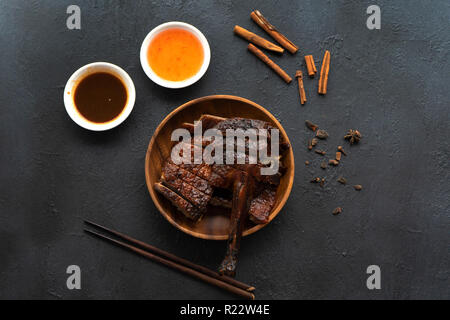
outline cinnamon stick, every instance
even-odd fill
[[[291,83],[292,79],[284,70],[275,63],[266,55],[260,50],[252,44],[250,43],[248,46],[248,50],[250,51],[266,64],[283,79],[286,83]]]
[[[260,47],[271,51],[279,53],[283,53],[284,49],[261,37],[237,25],[234,28],[234,33],[239,36]]]
[[[322,65],[319,82],[318,93],[324,95],[327,93],[327,87],[328,77],[330,66],[330,52],[326,49],[325,54],[322,63]]]
[[[316,66],[315,65],[314,60],[312,55],[307,55],[306,57],[305,55],[306,68],[307,66],[308,75],[312,78],[314,77],[317,72]]]
[[[256,23],[271,36],[280,44],[292,54],[296,53],[298,51],[298,47],[294,44],[276,29],[273,25],[269,23],[267,19],[263,16],[259,10],[254,10],[250,15],[252,20]]]
[[[303,82],[303,75],[301,70],[297,70],[295,75],[296,79],[297,77],[299,90],[300,100],[301,104],[304,105],[307,100]]]

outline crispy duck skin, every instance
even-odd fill
[[[227,129],[235,129],[237,128],[245,130],[250,129],[267,129],[267,137],[270,142],[271,137],[271,129],[277,129],[269,123],[265,121],[252,119],[240,118],[228,118],[230,119],[225,119],[217,124],[215,128],[219,130],[225,135]],[[291,147],[280,135],[280,155],[285,151]],[[270,143],[268,145],[268,151],[270,154]],[[248,143],[246,143],[247,149],[248,147]]]
[[[162,179],[163,184],[171,189],[198,208],[202,212],[206,212],[207,205],[211,197],[203,193],[192,186],[177,178],[173,179],[168,178],[163,174]]]
[[[173,174],[178,178],[191,185],[197,189],[208,195],[212,195],[213,191],[211,186],[208,181],[177,165],[172,162],[169,157],[163,169],[164,174],[169,175],[166,171],[166,167],[171,170],[172,174]]]
[[[258,159],[250,162],[251,147],[256,147],[259,155],[264,151],[271,155],[271,141],[273,134],[270,130],[274,128],[269,122],[258,120],[239,118],[225,118],[209,115],[202,115],[200,119],[202,126],[202,133],[209,129],[214,128],[225,134],[228,129],[243,129],[267,129],[267,150],[263,150],[259,144],[253,146],[251,139],[245,138],[245,160],[243,164],[237,162],[237,156],[234,151],[234,165],[218,164],[194,163],[194,155],[200,155],[209,141],[204,141],[198,144],[181,145],[179,156],[183,156],[184,148],[189,153],[188,157],[192,162],[185,164],[175,164],[169,156],[164,165],[160,183],[155,184],[155,189],[162,194],[178,208],[184,215],[193,220],[198,220],[207,209],[207,205],[231,208],[230,227],[226,255],[219,268],[220,273],[231,276],[235,274],[242,233],[248,218],[254,223],[259,224],[267,223],[275,202],[276,189],[285,170],[280,161],[278,173],[270,175],[262,175],[260,170],[270,164]],[[291,147],[280,137],[279,155]],[[194,124],[185,123],[181,126],[193,134],[196,128]],[[225,161],[226,159],[226,146],[224,140],[223,151]],[[230,191],[234,192],[229,201]]]
[[[187,183],[186,181],[182,179],[183,177],[179,168],[173,165],[169,161],[168,160],[162,170],[162,174],[161,178],[163,183],[167,186],[172,189],[200,209],[200,211],[204,212],[211,197],[193,186],[191,183]]]
[[[243,230],[248,212],[248,196],[251,195],[252,184],[248,173],[243,173],[241,174],[236,174],[234,178],[233,191],[232,208],[230,220],[230,229],[227,244],[227,250],[226,255],[219,268],[219,273],[234,277],[236,270],[238,254]]]
[[[179,210],[188,218],[192,220],[197,221],[203,216],[199,209],[173,191],[160,183],[155,183],[154,186],[155,190],[159,192],[175,206]]]
[[[249,216],[250,220],[256,224],[264,224],[268,222],[268,218],[275,203],[276,188],[266,188],[255,198],[251,202],[249,212]]]

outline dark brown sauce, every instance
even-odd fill
[[[127,91],[125,86],[119,78],[109,73],[103,72],[91,74],[82,79],[75,88],[74,97],[75,106],[81,115],[89,121],[97,123],[103,123],[111,121],[121,114],[127,102]]]

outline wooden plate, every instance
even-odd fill
[[[186,218],[166,199],[154,190],[153,184],[160,181],[161,169],[164,161],[170,154],[172,142],[170,138],[173,130],[181,127],[182,123],[187,122],[192,123],[205,113],[222,117],[239,117],[257,119],[266,121],[279,129],[282,137],[289,142],[285,131],[273,115],[259,105],[249,100],[237,96],[221,95],[216,95],[199,98],[186,103],[171,112],[158,126],[148,146],[145,163],[145,172],[147,186],[155,205],[164,217],[174,226],[184,232],[199,238],[215,240],[226,240],[228,236],[229,220],[229,210],[214,209],[207,213],[200,222],[194,223]],[[269,222],[273,220],[282,209],[288,198],[292,188],[294,176],[294,160],[292,146],[284,155],[282,160],[287,169],[281,180],[277,192],[275,205],[269,217]],[[266,225],[256,225],[249,223],[244,232],[244,236],[254,233]]]

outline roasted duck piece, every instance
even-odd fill
[[[252,159],[248,150],[255,147],[254,142],[247,138],[239,147],[245,149],[245,156],[239,155],[240,161],[234,151],[232,158],[232,163],[224,164],[206,164],[203,159],[201,163],[194,163],[194,154],[203,152],[210,142],[204,140],[199,144],[192,144],[182,143],[178,145],[179,149],[171,150],[184,159],[190,159],[191,163],[183,163],[177,164],[169,157],[162,168],[161,181],[155,185],[155,189],[171,202],[179,210],[188,218],[194,221],[200,220],[203,215],[208,214],[208,209],[213,206],[218,206],[231,209],[229,237],[226,256],[220,267],[220,272],[232,276],[235,272],[242,231],[247,223],[263,224],[268,222],[270,213],[275,203],[276,191],[284,171],[281,162],[277,172],[270,174],[262,174],[262,168],[268,168],[269,164],[257,159]],[[209,129],[216,129],[224,134],[229,130],[266,129],[267,135],[263,137],[268,140],[266,153],[271,156],[271,138],[270,129],[274,129],[269,123],[259,120],[236,118],[224,118],[208,115],[203,115],[196,124],[202,126],[202,133]],[[289,148],[289,144],[280,139],[279,149],[276,154],[280,155]],[[195,124],[185,123],[181,126],[193,134],[196,129]],[[223,149],[223,163],[231,158],[226,156],[227,147],[224,139],[223,144],[218,146]],[[231,147],[238,149],[237,139]],[[258,144],[258,155],[261,150]],[[278,156],[277,161],[282,157]]]
[[[160,183],[156,183],[154,186],[156,190],[169,200],[174,205],[188,218],[195,221],[199,220],[202,216],[202,214],[198,208],[197,208],[188,201],[183,198],[175,192]]]
[[[263,190],[259,195],[252,200],[250,205],[249,212],[249,216],[250,220],[256,224],[263,224],[268,222],[270,212],[274,205],[275,201],[276,192],[276,188],[272,187],[268,187]]]
[[[252,178],[250,176],[246,171],[241,174],[236,173],[234,179],[233,190],[232,207],[230,221],[230,229],[228,238],[226,255],[219,268],[219,273],[234,277],[237,264],[237,260],[243,229],[248,212],[248,199],[252,192],[253,184]]]

